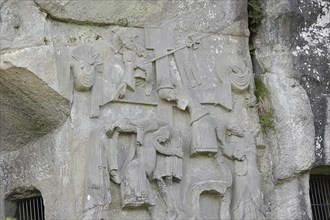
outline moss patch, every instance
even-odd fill
[[[255,95],[257,99],[257,107],[260,119],[260,124],[263,132],[265,132],[268,130],[274,130],[275,126],[274,117],[274,110],[271,106],[269,102],[269,92],[266,86],[260,78],[256,77],[255,78]]]
[[[256,48],[256,46],[252,44],[251,44],[249,46],[249,51],[252,56],[255,52]]]
[[[250,31],[256,33],[257,31],[257,27],[260,23],[263,18],[262,8],[260,3],[259,0],[248,0],[248,22]]]

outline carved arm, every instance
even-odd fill
[[[216,129],[216,133],[217,139],[218,139],[220,143],[219,148],[220,148],[222,153],[226,156],[230,158],[233,158],[234,154],[233,150],[225,140],[225,133],[228,132],[224,129],[217,127]]]
[[[157,152],[167,156],[176,156],[180,158],[182,158],[183,154],[182,150],[178,148],[179,149],[168,148],[170,147],[165,147],[160,144],[157,144],[155,147],[155,148]]]

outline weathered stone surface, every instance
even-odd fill
[[[0,151],[11,151],[16,150],[28,143],[34,141],[58,127],[65,122],[69,114],[70,108],[69,101],[61,96],[55,91],[51,89],[48,85],[37,77],[27,69],[15,67],[12,67],[7,69],[1,69],[0,76],[1,81],[0,88],[0,97],[1,105],[0,109],[1,115],[1,147]]]
[[[323,134],[326,121],[326,98],[329,94],[329,70],[328,66],[329,54],[329,9],[330,5],[328,1],[282,1],[273,0],[269,1],[261,1],[263,15],[263,19],[257,33],[253,37],[253,42],[257,48],[255,54],[253,62],[255,71],[263,80],[268,88],[271,105],[275,112],[275,129],[267,132],[265,138],[270,150],[266,149],[261,156],[260,165],[262,173],[266,203],[270,204],[270,218],[279,219],[287,218],[294,219],[311,218],[310,203],[308,188],[308,176],[304,173],[317,165],[325,164],[328,138]]]
[[[271,196],[267,197],[265,202],[269,201],[268,202],[269,206],[269,212],[270,210],[269,217],[271,219],[287,219],[289,215],[291,219],[311,219],[311,214],[309,195],[309,175],[305,174],[300,176],[300,175],[293,179],[278,184],[274,190],[274,192]]]
[[[325,1],[297,2],[297,3],[293,3],[293,8],[300,9],[300,16],[294,19],[298,22],[304,24],[297,27],[297,34],[296,39],[291,39],[290,43],[292,44],[294,59],[294,63],[297,70],[301,75],[301,84],[308,94],[315,120],[313,125],[315,125],[316,165],[323,165],[326,161],[325,125],[327,120],[327,99],[330,95],[330,72],[329,67],[330,53],[330,41],[329,37],[330,33],[330,1]]]
[[[304,89],[300,84],[299,72],[295,69],[292,52],[289,41],[295,35],[291,31],[294,20],[284,23],[284,19],[289,19],[287,13],[289,1],[286,3],[282,0],[280,4],[275,4],[275,1],[269,1],[264,3],[264,20],[261,26],[255,41],[257,48],[255,59],[256,59],[255,66],[258,74],[260,74],[266,83],[270,96],[271,104],[275,111],[275,127],[274,131],[270,131],[267,137],[271,146],[274,163],[274,173],[275,179],[284,179],[310,168],[314,162],[314,144],[315,140],[314,129],[314,121],[309,99]],[[270,30],[278,30],[279,34],[270,31]],[[275,22],[276,18],[281,22]]]
[[[2,53],[0,62],[1,74],[0,73],[1,81],[1,118],[5,121],[1,125],[1,150],[14,150],[22,146],[31,141],[34,141],[53,130],[65,122],[70,113],[70,93],[63,88],[63,78],[61,73],[57,71],[56,58],[55,50],[53,46],[33,46],[28,48],[11,50]]]
[[[141,0],[135,1],[120,1],[112,0],[108,1],[102,0],[97,3],[87,1],[82,4],[79,1],[71,0],[64,1],[34,0],[41,9],[41,10],[47,13],[53,18],[58,20],[80,24],[112,25],[136,27],[153,26],[174,26],[179,29],[192,31],[211,32],[216,33],[238,22],[243,22],[246,28],[244,21],[246,17],[246,2],[242,1],[211,1],[207,0],[197,1],[145,1]],[[241,33],[247,32],[243,29]]]
[[[45,27],[47,27],[46,17],[46,13],[40,13],[38,8],[33,1],[29,0],[25,1],[9,0],[5,0],[0,2],[0,12],[1,16],[0,29],[0,48],[1,50],[13,48],[22,48],[29,47],[37,45],[45,45],[45,38],[47,38],[47,35]]]
[[[294,175],[310,168],[315,160],[314,149],[313,151],[314,141],[314,133],[313,116],[310,109],[310,104],[307,96],[301,86],[297,85],[295,80],[281,75],[281,72],[274,72],[270,73],[265,73],[264,78],[267,88],[269,88],[271,103],[275,111],[275,127],[274,131],[269,131],[267,141],[272,147],[272,157],[274,161],[273,169],[274,178],[279,180],[288,178]],[[295,97],[290,99],[286,97]]]
[[[205,213],[207,218],[230,219],[235,205],[235,217],[263,218],[260,179],[256,158],[257,146],[256,139],[260,130],[254,103],[251,65],[248,48],[247,1],[101,1],[95,2],[87,1],[36,1],[17,2],[3,1],[1,7],[2,13],[9,14],[12,8],[15,14],[5,17],[2,24],[2,36],[1,65],[6,77],[11,70],[22,70],[25,77],[35,77],[32,83],[22,84],[37,86],[34,93],[26,88],[19,88],[36,104],[48,99],[49,111],[60,122],[55,126],[39,127],[46,136],[35,137],[34,143],[23,140],[24,147],[2,155],[1,174],[6,177],[1,183],[2,197],[11,200],[24,189],[36,188],[44,198],[47,218],[101,218],[128,219],[137,218],[150,219],[201,218]],[[72,105],[69,120],[57,130],[52,130],[65,121],[69,108],[69,101]],[[245,179],[255,180],[254,187],[247,185]],[[17,92],[12,95],[21,102],[25,101]],[[10,118],[19,115],[12,110],[8,110]],[[41,90],[44,86],[55,93],[51,94]],[[32,37],[24,32],[27,28],[31,28]],[[21,82],[13,78],[5,78],[9,82]],[[220,146],[226,146],[226,159]],[[29,10],[36,19],[32,19],[26,14]],[[65,206],[70,206],[65,212],[59,211]],[[35,105],[25,102],[30,109]],[[13,128],[10,133],[16,134],[17,129]],[[233,185],[232,178],[240,183]],[[231,171],[229,167],[236,167],[236,171]],[[36,119],[41,120],[42,116],[36,115]],[[2,93],[6,96],[7,86]],[[55,200],[50,209],[51,199]],[[46,187],[54,189],[47,192]],[[10,142],[7,147],[14,147]]]
[[[61,73],[61,69],[58,70],[57,61],[57,56],[56,49],[52,46],[33,46],[28,48],[11,50],[11,51],[2,52],[1,55],[0,65],[1,69],[5,70],[13,67],[18,68],[25,69],[35,75],[52,89],[68,99],[70,99],[70,95],[63,88],[63,84],[67,84],[67,82],[64,82],[65,76]],[[67,78],[68,81],[71,78]]]
[[[75,212],[74,210],[75,206],[73,194],[73,186],[71,168],[70,158],[71,153],[68,147],[70,144],[70,124],[68,120],[64,125],[39,139],[35,142],[30,144],[26,144],[25,147],[19,150],[8,152],[2,152],[0,156],[0,193],[0,217],[3,218],[5,217],[4,207],[5,199],[18,189],[29,189],[34,188],[39,190],[42,194],[44,200],[45,210],[45,218],[49,219],[62,218],[72,218]],[[59,214],[58,210],[61,210]]]
[[[270,104],[275,110],[275,129],[262,134],[258,119],[249,46],[247,12],[248,1],[214,0],[150,1],[138,0],[134,1],[18,0],[0,0],[1,22],[1,65],[0,82],[1,121],[0,182],[0,218],[5,217],[5,207],[14,208],[15,198],[29,195],[31,189],[40,191],[45,203],[46,219],[265,219],[307,219],[311,217],[308,189],[309,170],[315,165],[329,163],[329,124],[326,120],[325,101],[329,95],[328,70],[325,64],[329,58],[328,19],[329,14],[328,3],[324,1],[261,0],[264,17],[258,33],[252,39],[257,47],[253,61],[254,71],[261,77],[269,91]],[[314,63],[321,63],[317,68],[308,67]]]
[[[328,108],[326,114],[327,114],[327,118],[325,126],[324,140],[325,154],[326,159],[325,163],[326,165],[330,165],[330,98],[327,98],[327,106]]]

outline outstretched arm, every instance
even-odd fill
[[[225,133],[228,131],[224,129],[222,129],[218,127],[217,129],[216,127],[216,133],[218,141],[219,139],[220,144],[219,146],[223,154],[228,157],[231,158],[233,157],[233,148],[230,146],[229,145],[225,140]]]

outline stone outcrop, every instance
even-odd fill
[[[309,219],[312,215],[309,197],[309,176],[311,169],[320,165],[330,165],[329,122],[329,19],[330,4],[325,1],[260,0],[263,18],[256,32],[250,35],[248,27],[248,1],[183,0],[179,1],[137,1],[6,0],[0,0],[1,27],[0,32],[0,111],[1,115],[0,180],[0,218],[15,215],[15,205],[18,200],[42,194],[46,219],[270,219]],[[254,79],[255,75],[262,79],[268,91],[269,106],[274,109],[274,129],[263,130],[259,124],[258,107]],[[256,49],[251,59],[248,43],[253,43]]]
[[[293,219],[304,219],[311,218],[309,193],[308,174],[311,169],[319,165],[326,165],[329,157],[329,140],[324,129],[327,122],[326,109],[326,100],[329,95],[329,70],[328,66],[329,54],[329,25],[330,4],[326,1],[273,1],[261,1],[263,19],[257,32],[253,37],[253,42],[257,48],[253,59],[254,69],[257,75],[262,79],[269,91],[270,102],[275,111],[275,129],[267,132],[265,138],[269,147],[265,152],[261,164],[263,171],[264,184],[266,202],[269,206],[270,217],[276,219],[288,218]]]
[[[0,73],[1,85],[0,99],[1,103],[1,117],[2,121],[0,129],[1,129],[1,151],[12,151],[18,149],[26,144],[37,140],[46,134],[54,130],[65,122],[70,112],[70,108],[69,101],[50,88],[46,83],[42,81],[27,69],[16,67],[12,67],[7,69],[2,69]]]

